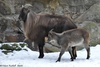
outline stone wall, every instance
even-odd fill
[[[18,32],[19,32],[18,28],[15,26],[19,24],[17,23],[15,23],[14,20],[17,19],[19,13],[22,5],[24,5],[26,1],[24,0],[0,0],[0,42],[16,42],[23,41],[24,37],[23,34],[19,34]],[[20,27],[20,24],[19,25]]]
[[[20,31],[16,28],[16,23],[14,26],[13,18],[14,20],[13,16],[14,17],[17,19],[19,13],[22,6],[23,5],[27,4],[28,3],[32,4],[33,6],[33,11],[37,13],[54,13],[56,14],[69,16],[72,20],[74,20],[76,25],[79,27],[85,28],[86,29],[90,32],[91,36],[91,44],[97,44],[99,43],[100,45],[100,0],[0,0],[0,41],[4,42],[15,41],[22,41],[24,38],[23,34],[19,34],[18,32]],[[19,35],[23,37],[21,40],[17,40],[21,38],[16,36],[20,36]],[[10,37],[13,36],[12,38],[7,38]],[[19,25],[20,27],[20,24]],[[9,40],[10,39],[12,40]]]

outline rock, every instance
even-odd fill
[[[63,10],[64,9],[60,6],[55,9],[55,13],[59,15],[64,15]]]
[[[3,42],[20,42],[24,40],[24,36],[23,33],[17,28],[20,27],[21,29],[20,23],[15,23],[13,20],[13,18],[12,20],[10,16],[10,18],[6,17],[2,17],[1,19],[0,17],[0,41]]]
[[[28,49],[24,48],[28,46],[27,45],[26,43],[19,42],[21,43],[4,43],[0,44],[0,50],[5,54],[15,51],[26,50]]]
[[[43,3],[39,2],[34,2],[33,5],[34,6],[33,9],[34,12],[39,13],[43,11],[44,11],[45,8],[44,7]]]
[[[3,1],[0,1],[0,14],[5,15],[10,15],[11,13],[10,7]]]
[[[4,4],[5,2],[9,7],[11,11],[11,14],[18,14],[19,13],[22,6],[23,5],[26,3],[26,0],[4,0]]]
[[[4,32],[7,28],[7,19],[3,18],[0,18],[0,32]]]
[[[97,3],[92,6],[85,12],[74,21],[78,22],[89,21],[90,20],[95,21],[99,23],[100,23],[100,3]]]
[[[45,51],[48,52],[57,52],[61,50],[61,48],[51,45],[52,44],[45,43]]]
[[[98,24],[95,22],[89,21],[85,21],[81,24],[81,28],[82,27],[87,30],[90,34],[90,38],[91,36],[90,40],[91,38],[90,43],[91,45],[95,45],[99,43],[100,43],[100,30]]]
[[[24,38],[25,38],[23,34],[18,34],[10,33],[9,35],[5,35],[5,42],[23,42]]]
[[[79,16],[89,9],[92,5],[98,2],[97,0],[59,0],[60,6],[62,6],[65,11],[63,12],[66,12],[70,14],[71,14],[72,19],[74,19],[74,20]],[[75,15],[76,15],[76,16],[75,17]]]

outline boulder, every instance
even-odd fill
[[[3,1],[0,1],[0,14],[3,15],[10,15],[11,13],[10,7]]]
[[[97,3],[92,6],[86,11],[76,19],[74,20],[77,22],[90,21],[88,20],[94,21],[98,23],[100,23],[100,2]]]
[[[81,27],[88,31],[90,33],[90,37],[91,41],[90,39],[90,45],[93,45],[100,44],[100,28],[96,22],[90,21],[84,21],[81,25]]]

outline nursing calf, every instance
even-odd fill
[[[87,59],[91,58],[90,57],[90,48],[89,44],[90,38],[89,34],[86,30],[82,29],[71,29],[73,30],[68,30],[61,33],[57,33],[51,30],[48,35],[48,43],[53,44],[51,45],[61,46],[61,50],[57,61],[60,61],[62,56],[66,50],[66,48],[69,52],[71,56],[71,61],[73,61],[75,57],[75,54],[74,56],[75,53],[72,53],[76,51],[72,51],[72,47],[79,46],[84,46],[87,52]]]

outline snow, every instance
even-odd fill
[[[85,49],[78,51],[77,52],[78,56],[76,60],[72,61],[70,60],[70,56],[68,52],[65,52],[63,56],[62,57],[60,62],[55,62],[57,59],[59,55],[59,52],[49,53],[45,53],[45,55],[43,59],[39,59],[38,57],[39,53],[35,51],[31,51],[31,50],[27,48],[28,51],[23,50],[19,51],[14,51],[13,53],[9,53],[6,55],[1,52],[1,49],[0,52],[0,67],[100,67],[100,45],[98,45],[94,47],[91,47],[91,56],[89,60],[86,59],[86,56],[87,54]]]

